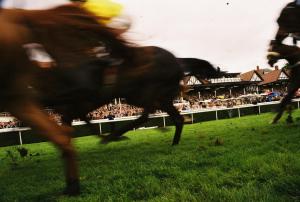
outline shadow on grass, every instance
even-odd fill
[[[300,177],[290,176],[282,179],[274,185],[274,188],[278,195],[284,195],[289,198],[296,201],[300,201]]]

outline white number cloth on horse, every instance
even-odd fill
[[[4,8],[8,9],[12,8],[16,8],[30,10],[41,10],[48,9],[63,5],[68,4],[70,4],[70,1],[66,0],[3,0],[1,7]]]

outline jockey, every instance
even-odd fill
[[[66,0],[38,0],[40,1],[34,0],[0,0],[0,8],[15,8],[33,10],[39,10],[50,9],[56,7],[73,3],[77,4],[84,9],[88,11],[95,16],[99,17],[99,22],[106,25],[106,26],[115,29],[116,33],[121,34],[125,32],[129,29],[131,24],[128,16],[124,14],[123,8],[121,4],[114,2],[111,0],[72,0],[74,1]]]
[[[112,28],[111,31],[118,35],[122,34],[128,30],[130,26],[130,21],[128,17],[123,14],[123,6],[110,0],[72,0],[74,1],[66,0],[8,0],[0,0],[1,6],[3,8],[16,8],[28,10],[44,10],[51,9],[57,7],[66,5],[75,4],[82,9],[87,11],[93,15],[99,18],[99,23],[107,27]],[[28,54],[31,60],[39,64],[55,64],[49,54],[46,53],[44,49],[33,44],[34,45],[25,45],[24,48],[26,48]],[[97,58],[102,58],[106,60],[111,64],[120,63],[120,61],[113,59],[109,57],[109,52],[106,48],[104,44],[100,44],[100,46],[95,48],[91,50],[91,54],[96,55]],[[49,67],[46,65],[45,68]]]
[[[121,34],[127,31],[130,27],[131,23],[129,17],[125,14],[124,13],[122,5],[119,4],[110,0],[87,0],[81,4],[82,7],[96,16],[98,16],[100,20],[99,19],[100,23],[104,24],[109,27],[114,29],[119,34]]]

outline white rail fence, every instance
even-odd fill
[[[224,111],[237,110],[238,115],[239,119],[242,116],[241,111],[242,109],[251,108],[257,107],[258,113],[259,114],[261,114],[261,108],[265,106],[270,106],[275,105],[281,103],[278,101],[274,101],[272,102],[260,103],[256,104],[252,104],[237,106],[229,108],[212,108],[197,110],[190,110],[181,112],[182,115],[190,115],[191,117],[191,123],[194,123],[194,114],[199,114],[209,112],[215,112],[215,120],[218,120],[220,111]],[[131,121],[136,119],[140,116],[133,116],[129,117],[116,118],[113,120],[104,119],[94,120],[91,121],[91,124],[98,124],[99,130],[99,134],[102,134],[102,124],[107,123],[118,122],[127,121]],[[25,131],[31,130],[31,128],[27,127],[15,127],[13,128],[8,128],[0,129],[0,133],[18,132],[19,140],[19,144],[22,145],[23,143],[22,136],[22,132]],[[169,116],[165,113],[161,113],[161,114],[150,115],[150,118],[162,118],[163,126],[164,127],[166,127],[166,117],[168,117]],[[83,125],[87,124],[83,121],[74,121],[72,124],[74,126]],[[300,99],[294,99],[293,102],[297,104],[297,108],[300,109]]]

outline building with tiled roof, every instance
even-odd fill
[[[259,69],[258,65],[256,69],[257,70],[251,70],[251,71],[240,74],[239,77],[240,77],[242,81],[247,81],[247,82],[256,84],[262,81],[263,81],[263,71]]]
[[[241,78],[237,77],[228,77],[216,78],[205,80],[198,79],[196,76],[186,76],[183,81],[184,81],[185,86],[186,84],[192,92],[205,92],[203,91],[212,92],[216,96],[221,93],[222,95],[226,90],[231,96],[232,92],[232,89],[239,90],[245,93],[246,92],[246,88],[249,86],[249,82],[245,81],[242,81]]]
[[[289,78],[289,74],[288,70],[280,69],[276,66],[274,70],[268,68],[260,69],[258,65],[254,70],[239,74],[233,73],[226,75],[221,78],[216,78],[207,80],[203,80],[199,79],[195,76],[190,75],[185,78],[184,81],[185,84],[191,88],[191,92],[198,92],[200,96],[200,92],[210,92],[216,96],[228,92],[231,96],[232,91],[242,93],[244,94],[265,92],[265,90],[271,91],[286,87]]]
[[[288,82],[289,77],[289,73],[284,69],[279,69],[277,65],[275,68],[276,69],[272,71],[263,75],[263,81],[258,84],[261,88],[272,88],[272,92],[274,87],[275,86],[286,86]]]

